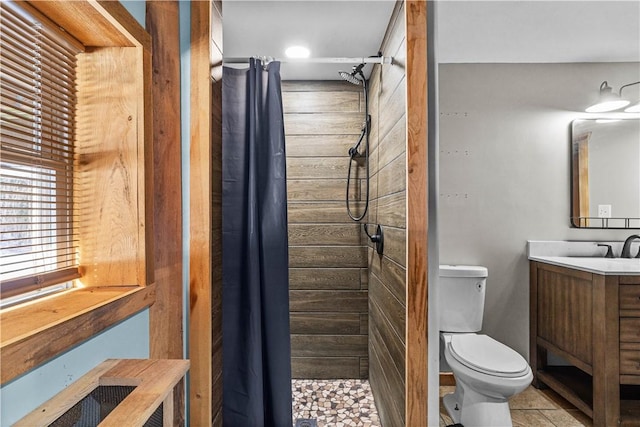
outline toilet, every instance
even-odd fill
[[[441,265],[439,271],[439,279],[437,295],[438,301],[441,350],[441,364],[450,368],[456,380],[456,391],[443,397],[443,403],[453,421],[467,427],[491,427],[512,426],[508,400],[528,387],[533,378],[532,371],[525,359],[514,350],[486,335],[476,334],[482,328],[486,283],[488,272],[487,268],[479,266]]]

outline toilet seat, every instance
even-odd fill
[[[486,335],[470,334],[452,334],[448,346],[451,354],[457,361],[471,369],[489,375],[508,378],[520,377],[528,373],[529,366],[523,357],[512,349]]]

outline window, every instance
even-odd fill
[[[24,272],[2,281],[1,288],[9,290],[9,284],[30,283],[36,290],[49,283],[62,283],[79,274],[74,287],[51,297],[0,308],[0,383],[6,383],[150,305],[155,301],[152,206],[153,202],[152,165],[151,37],[118,1],[73,0],[19,1],[19,8],[3,0],[0,4],[1,65],[0,176],[4,180],[0,189],[0,205],[5,208],[0,214],[0,241],[10,234],[25,247],[40,241],[42,253],[47,253],[51,262],[36,262],[38,250],[29,249]],[[14,218],[4,217],[13,203],[23,210],[13,208]],[[4,243],[0,256],[9,255],[9,247]],[[11,220],[16,229],[2,233]],[[9,265],[9,258],[0,258],[0,266]],[[21,229],[15,224],[30,223]],[[11,246],[12,256],[19,249]]]
[[[1,79],[0,154],[0,275],[2,299],[33,293],[41,293],[45,289],[69,287],[70,280],[78,277],[77,246],[74,236],[74,151],[76,55],[81,51],[57,29],[43,22],[13,2],[2,1],[0,18],[2,30],[0,40]]]

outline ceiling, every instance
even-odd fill
[[[581,62],[640,62],[640,0],[614,1],[575,1],[438,1],[437,53],[439,62],[530,63]]]
[[[311,57],[365,57],[377,54],[396,1],[385,0],[381,1],[255,1],[226,0],[223,7],[224,49],[225,57],[270,56],[283,59],[285,49],[292,45],[302,45],[311,50]],[[339,79],[338,70],[350,70],[353,64],[290,64],[282,64],[281,73],[283,80],[304,80]]]
[[[472,1],[442,0],[437,2],[436,22],[437,60],[442,63],[619,62],[640,62],[640,0],[612,1],[521,1]],[[283,59],[286,47],[295,44],[309,47],[312,57],[359,57],[375,55],[381,43],[395,4],[395,0],[336,0],[260,1],[226,0],[224,4],[224,57],[272,56]],[[283,80],[305,80],[338,79],[337,70],[349,70],[351,64],[282,64],[281,73]]]

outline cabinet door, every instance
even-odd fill
[[[575,357],[588,365],[592,366],[592,342],[593,338],[592,319],[592,279],[590,274],[573,275],[571,270],[561,270],[557,271],[540,268],[538,272],[538,295],[537,318],[538,336],[551,344]]]

